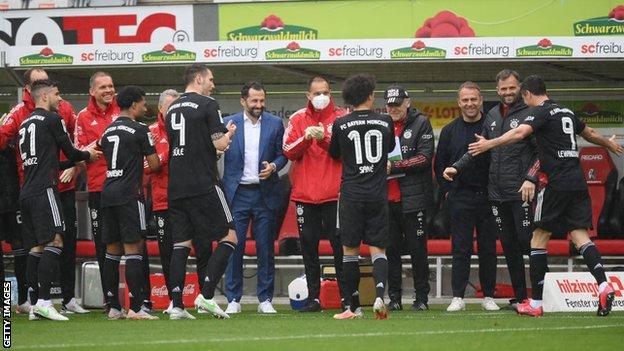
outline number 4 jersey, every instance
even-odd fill
[[[522,123],[532,127],[537,141],[541,171],[548,175],[548,186],[558,190],[585,190],[587,186],[580,166],[578,146],[576,139],[576,135],[581,133],[585,128],[585,123],[577,118],[571,110],[560,106],[550,99],[533,108]]]
[[[118,206],[126,203],[131,200],[143,199],[143,179],[144,157],[155,154],[154,142],[147,126],[128,117],[120,116],[107,127],[98,143],[102,150],[107,163],[106,178],[101,195],[101,203],[102,207]]]
[[[378,114],[369,110],[360,110],[336,119],[332,127],[332,137],[330,147],[330,155],[335,158],[342,158],[342,181],[340,191],[340,196],[350,200],[364,201],[387,200],[387,154],[395,148],[394,127],[391,117],[387,115]]]
[[[228,131],[223,124],[218,104],[213,98],[191,92],[182,94],[180,98],[172,103],[167,113],[165,120],[169,143],[169,178],[168,193],[169,199],[187,198],[212,192],[218,179],[216,150],[212,141]]]

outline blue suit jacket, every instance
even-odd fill
[[[264,180],[260,180],[260,187],[266,206],[271,209],[277,209],[282,201],[282,190],[278,185],[279,175],[276,173],[286,165],[287,160],[283,153],[282,148],[284,129],[282,119],[278,117],[265,112],[261,117],[261,121],[259,147],[259,170],[263,170],[262,162],[265,161],[276,164],[276,171],[272,173],[270,177]],[[245,148],[244,141],[244,125],[243,112],[238,113],[224,118],[224,125],[231,121],[236,125],[237,129],[229,148],[224,155],[224,170],[223,181],[225,193],[227,200],[231,204],[243,174],[244,166],[244,154]]]

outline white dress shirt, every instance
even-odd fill
[[[259,162],[260,146],[261,116],[255,124],[252,121],[248,116],[246,112],[243,113],[244,123],[244,128],[243,132],[244,136],[244,168],[242,177],[239,184],[259,184]]]

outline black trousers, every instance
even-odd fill
[[[96,251],[96,258],[98,263],[102,287],[102,291],[105,292],[103,270],[105,262],[106,246],[102,239],[101,226],[100,216],[101,218],[101,192],[89,192],[88,199],[89,208],[90,212],[91,226],[92,233]]]
[[[395,203],[390,201],[389,206],[389,225],[391,242],[386,251],[388,262],[388,294],[391,299],[400,301],[402,296],[402,267],[401,254],[405,251],[409,252],[413,276],[413,281],[415,293],[415,299],[422,302],[427,303],[430,290],[427,245],[426,220],[426,210],[408,213],[403,213],[401,202]]]
[[[319,299],[320,289],[320,264],[318,248],[319,242],[322,237],[329,239],[334,253],[334,261],[341,297],[344,297],[344,282],[342,270],[343,249],[340,241],[339,234],[336,229],[337,202],[330,202],[319,204],[313,204],[296,202],[296,210],[299,233],[308,289],[308,299]]]
[[[525,267],[523,255],[529,255],[530,251],[530,243],[532,235],[532,209],[530,204],[525,204],[521,201],[510,201],[506,202],[492,202],[491,207],[496,225],[495,226],[497,233],[502,245],[507,265],[515,295],[515,301],[520,302],[527,298]]]
[[[63,247],[60,268],[60,274],[62,294],[64,304],[68,303],[74,296],[75,291],[76,255],[77,222],[76,213],[75,190],[69,190],[64,192],[59,193],[60,202],[62,207],[65,223],[65,231],[63,239]]]
[[[450,217],[452,245],[452,274],[451,281],[453,297],[464,297],[466,287],[468,283],[470,272],[470,258],[473,252],[473,235],[476,228],[479,265],[479,276],[484,296],[493,298],[496,281],[496,241],[491,210],[486,191],[480,192],[465,190],[459,190],[451,193],[447,201]]]
[[[168,293],[170,294],[169,273],[170,275],[170,263],[173,251],[173,244],[169,227],[167,212],[166,210],[153,211],[153,215],[157,225],[157,237],[160,256],[162,270],[164,275]]]

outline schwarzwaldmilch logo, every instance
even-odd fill
[[[37,54],[30,55],[26,56],[20,58],[20,65],[43,65],[66,64],[73,64],[73,56],[58,53],[54,53],[53,50],[48,47],[46,47]]]
[[[597,103],[590,102],[582,105],[578,111],[574,111],[575,115],[581,117],[586,124],[593,126],[607,127],[616,126],[620,127],[623,122],[624,124],[624,117],[621,113],[600,107]]]
[[[541,56],[549,56],[570,57],[573,53],[573,49],[569,47],[558,45],[554,45],[548,38],[544,38],[535,45],[527,46],[516,49],[516,56],[520,57]]]
[[[266,52],[265,56],[267,60],[316,60],[320,59],[320,51],[315,50],[307,48],[302,48],[297,42],[293,41],[288,44],[285,48],[271,50]]]
[[[575,36],[585,36],[608,35],[624,35],[624,5],[619,5],[610,11],[609,16],[592,18],[574,23],[573,30]]]
[[[227,33],[227,40],[236,41],[248,41],[271,40],[313,40],[318,39],[318,31],[312,28],[294,25],[289,25],[285,24],[280,17],[272,14],[265,18],[260,24],[260,26],[254,26],[238,29]]]
[[[426,58],[446,58],[446,51],[443,49],[432,47],[427,47],[423,41],[418,40],[409,47],[405,47],[391,50],[390,55],[391,59],[403,59]]]
[[[419,29],[415,33],[415,38],[437,38],[460,37],[475,37],[475,33],[465,18],[461,17],[450,11],[445,10],[439,12],[434,16],[427,19]]]
[[[142,62],[166,62],[189,61],[196,61],[196,53],[189,51],[182,50],[178,50],[171,44],[167,44],[160,50],[149,52],[142,55]]]

